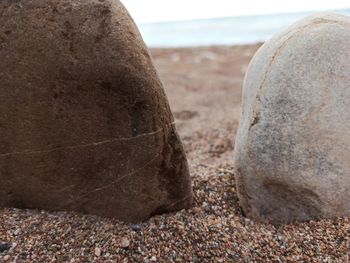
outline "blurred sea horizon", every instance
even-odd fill
[[[266,41],[274,34],[279,31],[300,19],[309,15],[322,12],[303,12],[299,13],[288,13],[265,15],[230,17],[183,21],[159,22],[155,23],[143,24],[138,25],[141,33],[147,45],[152,48],[163,47],[192,47],[220,45],[221,46],[230,45],[253,44]],[[350,16],[350,9],[344,9],[340,10],[323,11],[325,12],[332,12]]]

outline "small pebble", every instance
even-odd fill
[[[6,251],[10,249],[10,245],[6,242],[0,242],[0,253]]]
[[[5,255],[7,256],[4,256],[3,260],[4,258],[4,261],[6,261],[10,260],[10,256],[9,255]]]
[[[100,257],[102,252],[100,248],[98,247],[96,247],[95,250],[95,255],[98,257]]]
[[[193,263],[200,263],[201,261],[199,258],[195,257],[193,257]]]
[[[123,248],[128,248],[130,244],[130,242],[128,238],[124,237],[121,239],[120,246]]]
[[[11,248],[11,249],[15,249],[17,247],[18,243],[17,242],[13,242]]]
[[[141,231],[142,230],[142,226],[139,224],[130,224],[129,227],[134,231]]]

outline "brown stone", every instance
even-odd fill
[[[134,23],[121,3],[116,0],[21,0],[23,1],[7,0],[0,2],[0,207],[34,208],[50,210],[70,210],[116,218],[126,221],[142,221],[154,214],[190,207],[192,201],[192,194],[187,163],[183,148],[175,129],[174,120],[161,84],[151,60],[150,55]]]

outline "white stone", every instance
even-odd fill
[[[284,222],[350,215],[350,18],[334,14],[319,14],[301,20],[267,42],[260,48],[252,60],[246,74],[243,90],[242,114],[235,146],[235,175],[240,203],[247,216],[257,219]]]
[[[130,244],[130,240],[128,238],[124,237],[121,239],[120,246],[123,248],[128,248]]]

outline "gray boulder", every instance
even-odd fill
[[[257,219],[278,222],[287,222],[350,215],[350,43],[350,18],[334,14],[319,14],[304,19],[293,25],[264,44],[252,59],[245,78],[243,93],[242,115],[235,146],[235,156],[234,160],[236,181],[240,203],[247,216]]]

